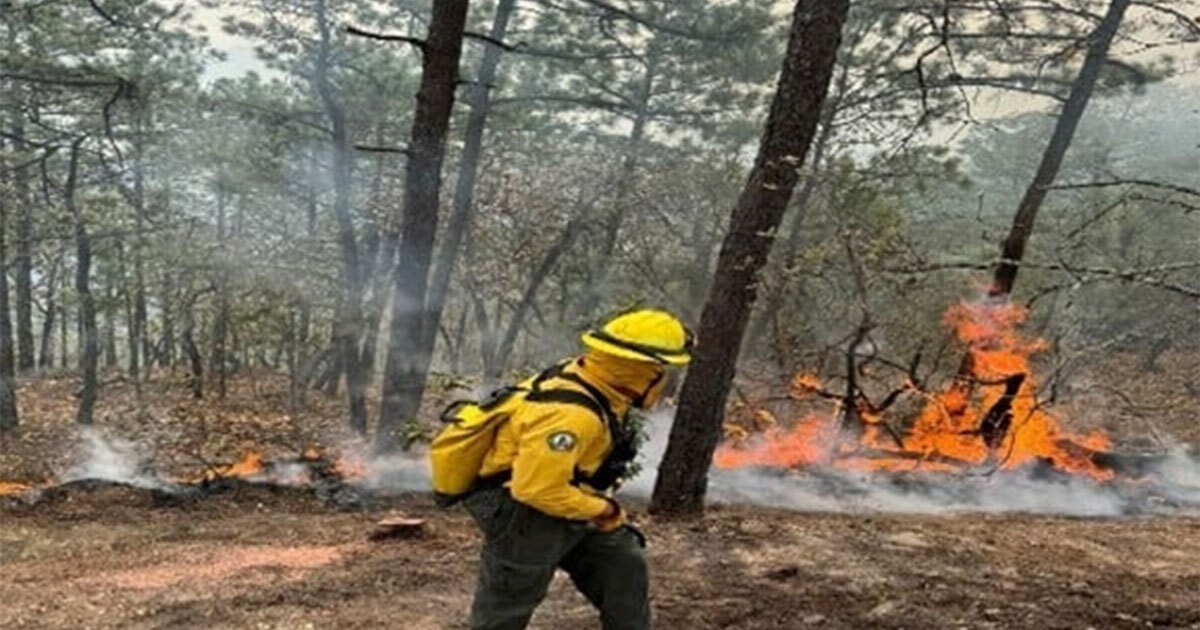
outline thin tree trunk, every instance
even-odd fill
[[[463,349],[465,344],[468,316],[468,312],[470,308],[470,303],[464,303],[459,314],[453,337],[450,360],[452,374],[462,374],[462,363]]]
[[[372,281],[372,292],[363,333],[363,341],[360,362],[362,366],[364,382],[369,383],[374,374],[379,339],[382,323],[382,318],[391,286],[392,268],[394,264],[400,236],[394,229],[387,229],[384,234],[379,249],[378,258]]]
[[[532,273],[520,300],[506,328],[495,355],[491,359],[489,367],[484,377],[490,381],[498,380],[513,349],[515,342],[528,314],[533,307],[540,287],[553,271],[562,257],[570,248],[585,224],[585,217],[589,214],[585,209],[569,221],[555,242],[543,257],[538,266]]]
[[[1008,235],[1002,244],[1001,259],[994,272],[993,281],[989,293],[993,296],[1010,296],[1036,218],[1050,186],[1054,183],[1075,131],[1086,109],[1100,72],[1106,61],[1109,49],[1131,0],[1112,0],[1103,19],[1088,39],[1088,52],[1057,121],[1052,135],[1033,179],[1022,197]]]
[[[65,295],[64,299],[60,301],[60,360],[59,365],[61,370],[65,371],[68,367],[68,356],[69,352],[68,339],[68,332],[69,326]]]
[[[341,367],[345,371],[347,384],[350,427],[361,436],[367,433],[367,417],[365,397],[365,374],[361,363],[359,346],[363,328],[362,301],[363,286],[362,267],[351,211],[352,161],[347,116],[329,76],[331,33],[324,0],[319,0],[316,6],[317,24],[320,38],[316,63],[314,82],[332,127],[331,143],[335,217],[337,221],[339,247],[342,259],[342,276],[344,297],[340,311],[335,317],[335,335],[341,358]]]
[[[160,312],[161,330],[160,347],[158,353],[158,364],[160,368],[173,369],[175,364],[175,324],[174,299],[175,295],[174,277],[175,271],[171,269],[165,269],[163,275],[163,282],[160,303]]]
[[[652,498],[652,509],[661,513],[696,514],[702,510],[710,462],[721,434],[721,424],[747,320],[756,297],[757,276],[766,261],[772,241],[794,189],[799,170],[815,134],[823,102],[828,89],[848,9],[849,0],[798,0],[794,9],[787,51],[756,161],[732,214],[730,226],[720,251],[712,287],[701,317],[698,346],[681,392],[678,408]]]
[[[118,363],[116,332],[116,314],[115,310],[116,300],[113,289],[112,282],[107,282],[105,288],[105,308],[103,308],[104,320],[104,363],[106,368],[114,368]]]
[[[390,282],[399,236],[398,232],[389,225],[381,229],[376,218],[370,217],[366,239],[366,259],[370,264],[363,277],[370,278],[371,292],[362,333],[363,339],[360,358],[363,372],[362,382],[369,384],[374,376],[382,317],[390,290]],[[372,199],[380,199],[383,193],[384,158],[380,155],[377,159],[374,181],[372,185]],[[376,131],[376,143],[382,147],[386,139],[381,126]]]
[[[12,186],[10,196],[4,201],[11,201],[15,210],[16,270],[15,284],[16,298],[17,369],[24,373],[34,369],[34,342],[32,320],[32,249],[33,213],[29,182],[29,166],[10,171]],[[21,107],[26,93],[14,82],[4,82],[6,109],[9,120],[10,146],[18,150],[25,141],[25,118]],[[17,22],[9,20],[7,30],[7,52],[15,57],[19,56],[18,27]]]
[[[146,114],[143,102],[139,99],[133,99],[133,115],[135,119],[136,140],[133,144],[134,208],[134,233],[131,245],[134,270],[132,302],[132,328],[129,332],[131,339],[131,374],[136,382],[143,379],[142,369],[148,373],[151,366],[147,322],[146,288],[144,270],[144,229],[146,208],[145,199],[145,162],[144,153]]]
[[[309,357],[309,345],[311,340],[312,318],[312,303],[301,290],[298,299],[297,362],[299,369],[297,375],[298,381],[293,384],[296,391],[296,408],[303,408],[306,403],[307,390],[315,372],[317,360]],[[306,235],[310,244],[315,243],[317,223],[317,200],[315,184],[317,154],[315,146],[309,154],[309,159],[305,211]]]
[[[605,221],[600,253],[596,262],[592,267],[591,275],[580,311],[580,318],[586,321],[590,319],[602,302],[620,233],[630,202],[629,197],[632,191],[640,150],[649,118],[649,107],[657,70],[657,55],[655,42],[652,38],[647,49],[647,63],[637,94],[636,108],[622,163],[612,212]]]
[[[50,268],[47,279],[47,290],[43,315],[41,334],[41,339],[38,364],[40,370],[48,370],[53,368],[53,335],[56,318],[57,307],[55,302],[57,285],[60,281],[60,269],[64,263],[64,257],[61,250]]]
[[[459,77],[458,71],[468,0],[440,0],[433,5],[428,35],[423,46],[422,75],[412,127],[406,173],[400,247],[393,291],[392,312],[383,394],[376,446],[381,451],[391,451],[395,445],[394,432],[402,420],[415,417],[426,382],[430,354],[420,351],[426,323],[426,292],[437,224],[442,165],[446,135]]]
[[[32,318],[32,262],[33,214],[30,197],[28,168],[22,168],[14,171],[12,175],[14,185],[12,198],[15,202],[16,218],[16,293],[17,368],[22,372],[31,372],[34,368],[35,351]],[[25,133],[22,116],[18,110],[14,117],[13,134],[19,138],[23,138]]]
[[[186,298],[183,306],[182,339],[183,349],[188,359],[190,369],[189,380],[189,386],[195,399],[203,398],[203,386],[204,372],[202,355],[195,341],[195,318],[194,313],[197,296],[193,295]]]
[[[15,429],[19,424],[15,378],[16,370],[13,348],[13,328],[10,313],[6,242],[6,234],[8,219],[8,203],[4,196],[0,194],[0,432]],[[0,166],[7,166],[4,160],[0,160]],[[8,183],[3,181],[6,177],[0,179],[0,183]]]
[[[218,397],[224,399],[227,392],[228,351],[227,347],[230,304],[229,293],[229,272],[225,267],[226,262],[224,253],[227,234],[226,199],[227,195],[222,185],[218,184],[217,195],[217,212],[218,268],[216,276],[215,312],[213,319],[211,336],[212,344],[210,363],[210,370],[216,379]]]
[[[80,362],[83,383],[76,420],[79,425],[92,425],[93,413],[98,394],[98,346],[94,300],[90,290],[91,244],[83,216],[76,204],[76,191],[79,154],[86,137],[82,135],[72,143],[65,194],[67,207],[73,218],[76,255],[75,289],[79,300],[79,320],[81,324],[81,341],[82,351]]]

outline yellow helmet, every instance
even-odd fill
[[[642,309],[620,315],[610,320],[601,328],[585,332],[581,338],[583,345],[602,353],[632,360],[670,365],[685,365],[690,362],[690,354],[693,343],[693,335],[679,319],[664,311],[651,309]]]

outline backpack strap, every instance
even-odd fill
[[[551,367],[541,373],[531,385],[531,390],[525,399],[534,402],[555,402],[583,406],[591,411],[605,424],[610,438],[614,443],[622,435],[620,423],[608,399],[599,389],[576,374],[567,372],[563,369],[571,362],[567,361]],[[543,389],[541,384],[552,378],[561,378],[580,386],[586,393],[568,389]]]
[[[608,426],[611,412],[606,410],[604,405],[588,394],[568,389],[542,389],[530,392],[526,397],[526,401],[535,402],[562,403],[586,407]]]

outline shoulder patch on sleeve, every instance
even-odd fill
[[[573,433],[569,431],[557,431],[548,435],[547,443],[551,451],[566,452],[573,450],[578,442],[577,436]]]

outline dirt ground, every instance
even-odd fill
[[[729,507],[715,509],[699,522],[661,522],[639,515],[638,521],[648,535],[655,625],[662,628],[874,628],[1067,629],[1200,628],[1200,519],[1090,520],[1020,516],[881,516],[809,514]],[[480,541],[468,519],[459,511],[442,512],[420,497],[401,498],[389,509],[350,513],[331,511],[302,490],[249,488],[172,506],[156,505],[145,491],[111,488],[75,493],[30,508],[10,503],[0,510],[0,626],[8,630],[39,628],[464,628]],[[561,576],[534,618],[533,628],[595,628],[599,626],[590,607]],[[426,533],[418,539],[371,543],[365,537],[375,520],[393,510],[428,519]]]
[[[682,630],[795,628],[992,629],[1200,628],[1200,517],[1080,519],[1012,515],[900,516],[795,513],[748,507],[717,507],[697,522],[664,522],[639,513],[636,520],[648,535],[655,626]],[[464,628],[477,566],[479,537],[464,513],[436,509],[423,497],[409,497],[367,511],[341,512],[316,499],[310,490],[242,486],[224,494],[164,503],[145,491],[118,487],[73,491],[31,507],[0,497],[0,628],[255,628]],[[341,444],[345,433],[341,401],[313,394],[304,410],[288,410],[285,382],[267,377],[236,378],[225,401],[193,399],[179,380],[163,374],[139,390],[109,374],[96,422],[105,435],[135,443],[160,474],[194,474],[204,462],[232,462],[250,448],[275,456],[294,456],[311,445]],[[1112,401],[1106,393],[1129,367],[1115,365],[1082,384],[1062,411],[1075,429],[1103,426],[1120,444],[1135,447],[1169,441],[1200,448],[1196,357],[1176,359],[1160,372],[1124,382],[1130,403]],[[0,480],[37,483],[58,477],[78,460],[84,439],[74,425],[75,380],[45,378],[20,383],[22,426],[0,438]],[[532,628],[597,628],[596,614],[565,578],[559,578],[534,619]],[[426,535],[414,540],[372,543],[365,539],[374,522],[394,511],[427,519]]]

